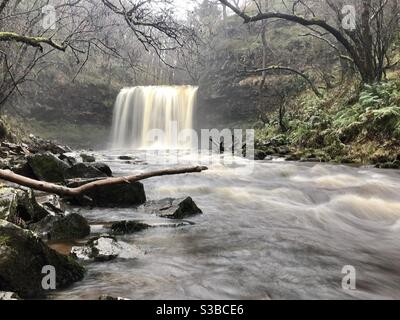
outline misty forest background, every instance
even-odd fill
[[[0,139],[20,140],[28,133],[54,139],[77,148],[105,148],[109,137],[114,101],[121,87],[142,85],[173,85],[190,84],[199,86],[196,120],[197,128],[255,128],[257,133],[257,157],[275,154],[284,155],[290,160],[332,161],[342,163],[371,163],[384,168],[400,168],[400,99],[399,62],[400,58],[399,19],[400,5],[397,0],[356,0],[352,1],[314,0],[270,0],[216,1],[128,0],[124,1],[94,0],[46,1],[0,0],[0,102],[1,122]],[[346,4],[356,7],[356,29],[343,28],[343,8]],[[45,10],[48,3],[56,7],[56,23],[44,28]]]

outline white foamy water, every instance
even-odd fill
[[[205,214],[189,219],[196,225],[175,229],[154,229],[121,238],[124,242],[135,244],[148,253],[137,260],[90,264],[86,278],[75,286],[54,296],[58,299],[97,299],[102,293],[134,299],[361,299],[400,298],[400,172],[329,165],[276,162],[256,162],[253,174],[241,175],[234,170],[221,164],[212,165],[207,173],[149,179],[144,184],[150,200],[191,195]],[[82,212],[93,224],[107,221],[150,218],[136,209],[96,209]],[[118,175],[157,169],[163,167],[147,157],[147,164],[133,165],[117,160],[119,154],[104,153],[100,158],[110,164]],[[342,290],[342,267],[352,265],[357,269],[357,291]],[[194,164],[188,156],[183,165]],[[142,158],[144,154],[137,152],[135,156]]]

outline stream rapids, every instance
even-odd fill
[[[66,290],[52,294],[51,299],[97,299],[104,294],[131,299],[184,299],[223,299],[400,299],[400,172],[396,171],[310,163],[292,163],[280,161],[255,162],[253,174],[241,174],[224,164],[213,164],[207,172],[200,174],[154,178],[144,182],[149,200],[191,196],[205,214],[189,219],[195,225],[179,228],[157,228],[118,238],[124,241],[136,245],[146,252],[145,256],[137,260],[117,260],[105,263],[94,263],[87,265],[88,273],[83,281]],[[91,223],[94,233],[103,222],[151,218],[135,209],[86,209],[80,211]],[[150,159],[134,164],[118,160],[122,152],[99,152],[97,157],[111,166],[117,176],[152,170],[163,167]],[[356,290],[342,289],[343,267],[349,265],[357,269]],[[145,159],[141,151],[129,154],[139,159]],[[193,164],[189,157],[180,159],[186,164]]]

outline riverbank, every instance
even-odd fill
[[[359,88],[357,84],[350,81],[337,88],[327,91],[322,99],[309,92],[305,92],[293,100],[289,101],[278,117],[275,113],[270,115],[271,122],[267,124],[261,123],[256,124],[256,144],[258,160],[271,155],[279,155],[290,161],[300,161],[329,162],[343,164],[373,165],[379,168],[387,168],[400,169],[400,82],[396,80],[391,80],[380,84]]]
[[[134,234],[149,229],[188,227],[194,224],[184,219],[203,213],[190,196],[178,198],[154,199],[148,202],[144,186],[141,182],[117,185],[104,185],[76,196],[60,197],[1,181],[0,190],[0,299],[39,298],[47,297],[49,292],[64,289],[81,280],[85,277],[87,267],[92,263],[102,263],[114,260],[138,260],[146,253],[133,244],[128,244],[120,239],[126,234]],[[98,156],[92,153],[76,153],[67,147],[15,130],[4,121],[1,126],[3,134],[0,143],[0,170],[10,170],[21,176],[39,181],[45,181],[72,188],[114,176],[111,168],[103,162],[98,161]],[[101,208],[111,212],[123,207],[132,210],[141,207],[148,218],[120,220],[105,219],[100,231],[81,212]],[[132,166],[128,174],[138,171],[136,158],[125,156],[117,159]],[[48,282],[43,285],[46,274]],[[147,170],[146,166],[140,172]]]

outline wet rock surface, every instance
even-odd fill
[[[72,259],[62,255],[51,249],[31,232],[6,221],[0,219],[0,286],[3,290],[17,293],[23,298],[27,298],[41,296],[45,294],[42,284],[43,276],[42,271],[44,266],[52,266],[57,270],[56,275],[56,284],[58,289],[64,288],[75,282],[79,281],[84,277],[85,269]]]
[[[176,228],[194,225],[194,223],[187,221],[172,222],[158,221],[148,221],[139,220],[135,221],[122,221],[111,224],[110,229],[113,235],[121,235],[132,234],[147,230],[151,228]]]
[[[97,169],[97,168],[90,164],[84,163],[78,163],[65,170],[64,175],[64,179],[88,179],[103,178],[107,178],[108,176],[103,172]]]
[[[96,162],[91,164],[92,166],[93,167],[103,173],[108,177],[112,177],[113,175],[113,173],[111,169],[107,164],[100,162]]]
[[[146,201],[146,196],[143,184],[139,182],[135,183],[118,185],[101,186],[87,192],[81,197],[77,197],[69,200],[71,204],[79,206],[89,206],[107,208],[114,208],[118,207],[125,208],[138,206],[144,204]],[[95,180],[77,180],[68,182],[68,186],[73,188],[81,186],[90,182],[97,181]]]
[[[156,201],[150,201],[145,204],[143,208],[147,213],[155,214],[160,217],[164,218],[173,219],[184,219],[195,215],[202,214],[202,210],[198,208],[198,207],[191,197],[178,199],[168,198],[162,200]]]
[[[0,219],[1,219],[23,226],[29,223],[36,223],[51,213],[42,205],[38,202],[33,191],[8,187],[0,187]]]
[[[116,259],[123,259],[125,260],[138,258],[144,255],[143,251],[135,246],[119,241],[114,237],[108,235],[104,235],[99,237],[91,239],[84,247],[76,247],[72,248],[71,255],[77,259],[87,261],[105,262],[110,261]]]
[[[36,177],[40,180],[48,182],[57,183],[64,182],[65,178],[65,172],[71,167],[67,163],[61,160],[53,154],[49,153],[42,154],[38,154],[28,157],[28,163]]]
[[[111,228],[112,234],[117,235],[131,234],[143,231],[148,229],[152,226],[142,221],[122,221],[120,222],[116,222],[111,225]]]
[[[66,240],[81,239],[86,237],[90,235],[90,227],[86,219],[80,215],[75,213],[64,215],[60,214],[56,215],[50,215],[46,217],[37,223],[29,225],[29,229],[37,234],[44,239],[49,240],[55,241]]]

